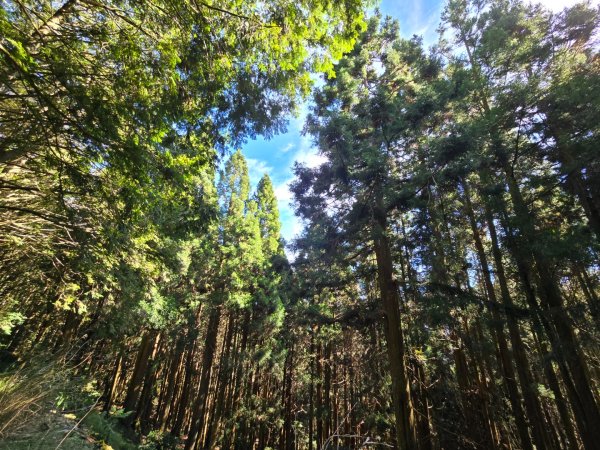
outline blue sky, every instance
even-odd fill
[[[245,144],[242,150],[248,162],[251,181],[254,188],[264,173],[268,173],[273,182],[278,200],[282,225],[282,235],[288,243],[302,230],[301,221],[293,214],[292,199],[288,186],[293,179],[292,169],[296,161],[311,167],[318,166],[323,160],[314,147],[309,136],[302,136],[301,132],[308,107],[303,105],[297,118],[290,118],[288,131],[269,140],[260,137]],[[427,47],[433,44],[437,41],[437,25],[446,0],[381,0],[380,9],[384,15],[389,15],[399,20],[402,37],[410,37],[415,34],[422,36]],[[566,6],[574,4],[577,0],[544,0],[540,2],[557,12]],[[594,0],[596,5],[600,0]]]

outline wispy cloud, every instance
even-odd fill
[[[273,168],[264,161],[252,158],[246,158],[249,174],[250,182],[252,186],[256,186],[262,177],[266,174],[270,174],[273,172]]]
[[[394,0],[382,0],[381,5],[381,10],[384,14],[389,15],[398,20],[400,24],[400,33],[405,38],[411,38],[413,35],[422,36],[425,47],[433,45],[437,40],[437,34],[436,30],[445,1],[425,0],[416,0],[401,2]]]
[[[325,157],[319,154],[316,149],[311,148],[305,151],[301,151],[296,154],[294,161],[305,166],[309,168],[314,168],[318,167],[328,160]]]
[[[288,244],[296,237],[300,235],[304,227],[303,223],[299,217],[295,215],[294,210],[292,205],[293,195],[290,189],[290,184],[294,179],[291,177],[274,186],[275,195],[278,201],[278,205],[280,214],[281,228],[281,234],[282,236]],[[285,250],[289,260],[293,261],[295,257],[294,253],[287,247]]]
[[[290,190],[290,183],[292,180],[291,178],[278,184],[274,187],[274,192],[279,202],[290,202],[293,198],[292,194]]]
[[[293,200],[293,195],[290,189],[290,184],[294,181],[293,168],[296,163],[301,164],[310,168],[315,168],[326,162],[326,158],[318,152],[317,148],[313,146],[309,137],[305,136],[301,136],[298,142],[297,149],[290,158],[288,166],[283,171],[289,176],[280,182],[275,184],[274,189],[278,202],[282,226],[282,236],[289,242],[300,235],[304,227],[302,220],[295,215],[292,204]],[[287,257],[294,258],[289,253]]]
[[[289,242],[302,231],[302,225],[300,219],[296,216],[295,216],[292,204],[293,199],[293,195],[290,189],[290,184],[293,180],[293,176],[273,186],[274,188],[274,192],[278,202],[282,227],[281,232],[283,238],[288,242]]]
[[[310,168],[315,168],[321,165],[327,160],[324,156],[320,155],[317,148],[312,143],[310,137],[306,136],[302,136],[300,139],[299,148],[294,154],[289,168],[293,170],[294,163],[298,163],[306,166]]]
[[[441,1],[438,6],[432,8],[423,16],[423,20],[420,21],[420,26],[417,27],[413,34],[423,37],[423,42],[426,47],[430,46],[437,42],[438,38],[438,34],[437,30],[439,25],[443,7],[443,3]]]
[[[291,142],[279,149],[279,152],[284,154],[289,152],[290,151],[294,148],[295,148],[295,144]]]

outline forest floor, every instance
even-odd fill
[[[47,412],[39,415],[27,422],[15,432],[0,441],[0,450],[52,450],[58,448],[64,450],[80,450],[108,448],[92,437],[92,433],[85,426],[77,425],[79,420],[76,416],[57,412]]]
[[[119,419],[123,415],[116,412],[108,414],[101,411],[99,404],[100,395],[94,387],[94,383],[84,377],[75,376],[64,362],[51,359],[39,359],[5,371],[0,370],[0,450],[86,450],[90,449],[115,450],[132,450],[140,448],[130,440],[136,438],[131,431],[124,428]]]

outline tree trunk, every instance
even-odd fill
[[[565,363],[569,373],[563,375],[569,375],[573,382],[574,392],[573,399],[577,404],[572,406],[578,418],[578,424],[585,447],[591,449],[600,448],[600,413],[593,393],[594,391],[585,362],[574,333],[570,319],[563,308],[560,290],[552,274],[548,261],[540,251],[535,244],[535,230],[532,217],[523,199],[516,180],[508,167],[504,169],[508,180],[509,190],[514,206],[517,219],[522,226],[522,243],[528,253],[530,253],[535,263],[536,272],[539,279],[539,296],[549,315],[553,327],[559,340],[554,340],[554,350]]]
[[[220,318],[220,306],[214,306],[211,312],[207,329],[203,355],[202,364],[202,370],[196,399],[194,403],[190,430],[185,445],[185,450],[191,450],[197,447],[197,441],[200,437],[202,427],[205,415],[211,377],[212,365],[216,348],[216,343]]]
[[[147,331],[142,337],[136,361],[130,381],[123,407],[126,412],[133,412],[125,418],[124,423],[130,426],[133,425],[137,409],[137,406],[143,384],[144,379],[147,373],[151,356],[158,337],[157,333],[153,331]]]
[[[411,401],[410,388],[408,381],[406,369],[404,339],[400,314],[400,302],[398,286],[394,275],[393,260],[387,235],[387,224],[381,194],[378,199],[373,230],[373,239],[376,257],[379,287],[385,316],[384,326],[386,334],[386,340],[392,384],[392,401],[395,418],[395,436],[399,450],[411,450],[415,448],[414,421]]]

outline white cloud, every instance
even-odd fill
[[[282,225],[281,234],[288,243],[303,229],[299,218],[294,213],[292,205],[293,195],[290,189],[290,184],[293,180],[293,176],[274,186],[274,192],[277,199]]]
[[[279,184],[274,187],[274,191],[275,195],[279,202],[287,202],[291,201],[293,197],[291,192],[289,188],[289,183],[293,180],[291,178]]]
[[[310,148],[306,150],[301,150],[295,154],[294,161],[300,164],[304,165],[309,168],[314,168],[318,167],[328,160],[327,158],[320,154],[318,152],[316,148]]]
[[[250,182],[252,186],[256,186],[262,177],[266,174],[271,174],[274,168],[270,166],[264,161],[252,158],[246,158],[249,174]]]
[[[286,220],[282,222],[281,236],[285,239],[286,243],[290,244],[294,238],[298,237],[304,228],[304,226],[300,218],[295,215],[291,209],[292,208],[286,207],[288,208],[282,208],[280,212],[283,217],[285,212],[289,210],[289,215],[287,215]]]
[[[294,181],[294,177],[290,176],[289,178],[274,186],[274,192],[277,199],[280,215],[280,219],[282,224],[281,233],[282,237],[289,243],[302,232],[304,227],[300,218],[296,216],[292,205],[293,199],[293,195],[290,189],[290,184]],[[287,171],[290,172],[291,168],[288,167]]]
[[[282,225],[281,232],[282,237],[289,243],[303,231],[304,227],[301,219],[296,216],[291,205],[293,198],[290,188],[290,183],[294,181],[293,168],[296,162],[310,168],[316,168],[325,162],[326,158],[318,153],[317,149],[313,146],[310,137],[300,135],[300,131],[305,120],[308,110],[308,106],[303,104],[298,117],[293,119],[290,128],[296,130],[298,138],[277,149],[280,155],[286,154],[287,164],[280,165],[273,163],[275,168],[262,159],[252,158],[246,158],[248,166],[250,179],[253,189],[266,172],[273,178],[275,195],[277,199],[280,213],[280,220]]]
[[[306,136],[300,136],[298,144],[293,146],[297,149],[290,158],[288,166],[282,172],[290,174],[288,178],[274,185],[274,190],[278,203],[282,225],[281,233],[285,240],[289,243],[303,231],[304,225],[301,219],[295,215],[291,203],[293,200],[293,195],[290,189],[290,184],[294,181],[293,168],[295,163],[301,164],[309,168],[316,168],[328,160],[318,152],[317,148],[313,146],[310,138]]]
[[[290,168],[290,172],[295,162],[306,166],[309,168],[316,168],[328,160],[323,155],[319,154],[318,149],[312,145],[310,138],[306,136],[301,136],[300,143],[298,151],[294,154]]]
[[[280,215],[281,226],[281,236],[283,237],[287,244],[290,244],[294,238],[298,237],[302,231],[304,227],[300,218],[295,215],[292,205],[293,196],[290,190],[289,186],[293,179],[294,178],[290,178],[279,184],[274,187],[275,194],[277,198]],[[285,250],[287,256],[290,261],[295,260],[295,255],[290,249],[286,247]]]
[[[279,152],[282,153],[287,153],[295,147],[295,144],[291,142],[289,143],[283,147],[279,149]]]

